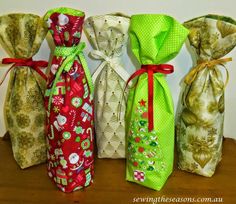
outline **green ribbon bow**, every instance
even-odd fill
[[[65,59],[58,70],[51,89],[49,97],[48,111],[50,113],[53,94],[55,91],[56,85],[63,71],[68,72],[71,68],[73,65],[75,59],[78,55],[80,61],[83,66],[85,73],[85,75],[87,79],[91,93],[93,93],[93,85],[89,69],[88,68],[85,58],[83,54],[83,49],[85,48],[85,44],[83,41],[81,44],[80,42],[77,46],[71,47],[65,47],[63,46],[59,47],[59,46],[55,48],[54,55],[58,57],[63,56],[61,57],[65,57]]]

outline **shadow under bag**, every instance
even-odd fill
[[[185,77],[178,109],[177,130],[177,144],[179,160],[178,165],[180,169],[205,176],[210,177],[214,174],[217,164],[221,161],[222,147],[224,116],[224,92],[228,79],[228,71],[224,64],[233,59],[229,58],[223,58],[236,46],[236,21],[228,17],[213,15],[208,15],[193,19],[184,23],[184,26],[190,30],[188,38],[188,46],[194,60],[194,66]],[[223,73],[226,73],[226,79],[224,80]]]
[[[94,143],[93,119],[94,115],[93,110],[93,89],[91,76],[82,52],[86,44],[80,42],[82,27],[84,20],[84,12],[67,8],[59,8],[48,11],[45,17],[50,31],[53,37],[56,47],[53,54],[53,58],[51,66],[51,70],[46,93],[45,100],[48,118],[47,123],[48,134],[47,139],[49,147],[48,150],[48,174],[57,185],[59,189],[65,192],[71,192],[89,186],[93,181],[94,168],[93,141]]]
[[[6,128],[10,135],[13,153],[15,160],[22,169],[45,162],[46,158],[45,123],[46,121],[46,112],[44,106],[44,94],[46,87],[46,82],[47,78],[41,69],[47,67],[48,63],[44,61],[34,61],[32,58],[38,51],[46,35],[48,30],[43,20],[39,16],[32,14],[9,14],[0,17],[0,39],[3,46],[10,56],[10,58],[4,58],[2,61],[3,64],[13,64],[6,74],[11,70],[7,93],[4,107],[6,122]]]
[[[126,178],[129,181],[135,182],[139,184],[159,191],[165,183],[168,177],[172,173],[174,153],[174,111],[172,97],[164,75],[174,72],[173,66],[168,64],[163,64],[174,58],[180,50],[188,34],[188,30],[181,25],[176,20],[169,16],[156,14],[143,14],[131,16],[131,20],[129,33],[130,37],[132,51],[141,64],[141,69],[137,70],[130,78],[128,82],[132,80],[134,82],[129,92],[128,99],[126,116],[127,140],[127,155]]]

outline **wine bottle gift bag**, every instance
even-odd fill
[[[45,103],[47,110],[48,121],[47,126],[48,131],[47,140],[49,144],[48,155],[48,174],[54,181],[60,190],[68,193],[87,186],[91,184],[93,180],[93,114],[93,88],[91,76],[82,52],[85,46],[84,42],[80,42],[81,35],[84,18],[84,12],[67,8],[59,8],[48,11],[45,17],[50,31],[53,37],[56,46],[53,55],[50,74],[45,99]]]
[[[124,118],[126,106],[124,102],[120,108],[123,91],[123,88],[129,76],[121,62],[121,58],[127,43],[129,22],[129,18],[120,14],[110,14],[108,15],[104,15],[89,17],[85,22],[84,28],[91,43],[95,49],[90,53],[92,58],[99,60],[102,60],[102,62],[93,75],[93,80],[95,83],[95,124],[98,155],[99,158],[125,158],[125,131]],[[120,113],[120,121],[118,116]]]
[[[44,92],[46,88],[46,77],[41,68],[47,68],[47,62],[43,61],[33,61],[32,58],[38,51],[42,42],[44,39],[47,32],[47,28],[43,20],[39,16],[31,14],[9,14],[0,17],[0,37],[1,43],[11,58],[5,58],[2,60],[2,64],[10,64],[12,65],[8,70],[0,83],[2,84],[7,74],[11,71],[5,103],[4,109],[5,111],[6,127],[11,139],[12,148],[14,157],[19,166],[23,169],[46,161],[46,149],[45,132],[46,112],[44,106]]]
[[[127,155],[126,178],[129,181],[135,182],[139,184],[156,190],[160,190],[171,173],[173,165],[174,149],[174,113],[172,97],[164,75],[173,73],[173,65],[164,64],[176,56],[180,50],[187,36],[188,32],[183,26],[170,16],[155,14],[132,15],[131,20],[129,33],[131,42],[131,47],[132,51],[141,64],[141,68],[132,75],[128,81],[135,80],[129,92],[128,98],[126,118],[128,155]]]
[[[188,46],[193,58],[196,62],[193,67],[184,79],[184,84],[182,87],[182,93],[178,109],[177,130],[177,143],[179,159],[178,164],[180,169],[199,174],[208,177],[212,176],[218,163],[221,159],[221,155],[223,132],[224,110],[224,92],[228,79],[228,72],[224,64],[232,59],[223,57],[230,52],[236,46],[236,22],[232,19],[227,17],[212,15],[208,15],[202,17],[196,18],[185,23],[183,25],[191,31],[188,37]]]

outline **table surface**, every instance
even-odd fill
[[[110,159],[96,159],[95,164],[95,173],[94,184],[82,190],[71,193],[66,193],[60,192],[47,176],[45,164],[38,165],[24,170],[20,170],[13,158],[11,148],[10,142],[0,140],[0,204],[32,204],[36,203],[45,204],[72,204],[77,204],[92,203],[96,204],[117,203],[135,203],[139,198],[158,199],[178,198],[183,198],[187,197],[196,198],[208,198],[223,197],[223,203],[232,204],[236,203],[236,141],[232,139],[225,139],[223,145],[223,158],[221,162],[218,166],[215,175],[211,178],[204,177],[178,170],[175,163],[175,169],[165,185],[161,191],[155,191],[125,180],[125,159],[114,160]],[[137,203],[152,203],[139,200]]]

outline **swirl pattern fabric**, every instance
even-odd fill
[[[39,16],[32,14],[9,14],[0,17],[0,39],[6,50],[10,55],[11,58],[7,58],[3,59],[3,63],[7,64],[14,63],[11,68],[11,72],[4,109],[6,118],[6,128],[10,135],[13,153],[15,160],[22,169],[45,162],[46,160],[46,151],[45,130],[46,112],[44,106],[44,94],[46,87],[46,82],[44,73],[36,66],[38,70],[34,69],[34,65],[41,64],[45,67],[47,66],[47,62],[39,63],[32,61],[32,57],[37,53],[48,31],[44,22]]]
[[[226,78],[228,78],[228,71],[224,64],[232,58],[222,58],[227,54],[236,46],[236,22],[232,19],[227,17],[214,15],[208,15],[193,19],[184,23],[184,26],[190,30],[188,38],[188,45],[194,61],[193,69],[189,71],[185,79],[186,83],[182,84],[182,90],[178,110],[176,130],[177,135],[178,161],[178,165],[180,169],[208,177],[210,177],[214,174],[217,164],[221,161],[222,147],[224,116],[224,90],[228,80],[223,80],[223,74],[226,70]]]

